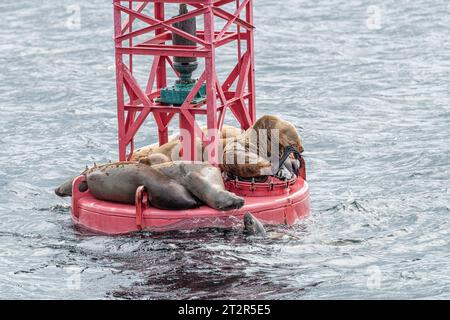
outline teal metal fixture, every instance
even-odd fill
[[[197,80],[192,79],[192,74],[198,67],[197,57],[174,57],[173,67],[179,74],[179,78],[173,86],[164,88],[161,91],[159,102],[163,104],[180,106],[185,100],[196,84]],[[194,17],[173,24],[173,26],[192,35],[196,35],[196,18]],[[196,43],[172,32],[172,41],[173,45],[195,46]],[[195,104],[203,102],[206,100],[206,84],[203,84],[191,102]],[[186,4],[180,4],[179,9],[179,16],[188,13],[187,6]]]

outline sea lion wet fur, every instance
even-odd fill
[[[202,162],[176,161],[175,162],[165,163],[153,166],[157,170],[180,183],[201,201],[214,209],[224,211],[241,208],[244,204],[244,199],[226,190],[223,181],[220,169],[213,166],[207,163]]]
[[[249,178],[264,175],[271,175],[276,173],[278,161],[286,147],[291,146],[300,152],[304,150],[301,139],[294,125],[288,121],[275,116],[265,115],[258,119],[253,126],[227,144],[224,149],[222,159],[221,170],[243,178]],[[274,152],[273,147],[278,148],[278,152]],[[273,139],[278,136],[278,140]]]
[[[136,191],[139,186],[144,185],[149,195],[149,200],[152,206],[162,209],[177,210],[188,209],[198,207],[200,203],[184,186],[150,166],[143,164],[131,162],[118,162],[104,165],[90,169],[86,172],[86,179],[89,189],[96,199],[121,203],[134,204]]]

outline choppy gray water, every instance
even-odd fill
[[[450,6],[447,0],[353,1],[335,0],[305,1],[255,1],[257,97],[258,114],[278,114],[296,124],[304,137],[313,211],[312,217],[287,230],[299,236],[299,240],[249,240],[242,236],[238,227],[231,231],[208,230],[113,237],[91,236],[73,228],[69,215],[69,201],[55,197],[53,188],[89,163],[117,158],[111,1],[66,0],[50,1],[17,0],[0,3],[0,38],[0,298],[273,298],[277,299],[370,298],[450,298],[450,191],[449,187],[450,169]],[[81,7],[81,28],[67,28],[71,4]]]

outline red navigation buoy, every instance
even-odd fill
[[[200,138],[207,151],[207,158],[213,165],[218,163],[218,139],[227,111],[237,120],[243,130],[248,129],[256,121],[254,63],[254,33],[252,0],[191,0],[185,1],[163,0],[114,0],[114,30],[117,94],[119,160],[124,161],[131,159],[136,135],[151,113],[156,123],[160,145],[168,142],[168,126],[178,114],[181,137],[181,157],[186,160],[198,160],[200,155],[196,155],[195,140]],[[310,213],[309,188],[306,181],[305,164],[302,160],[302,170],[298,177],[290,181],[281,181],[273,177],[264,182],[250,182],[235,180],[225,180],[226,189],[246,198],[242,209],[227,211],[218,211],[206,206],[195,209],[178,211],[162,210],[147,206],[145,189],[139,188],[136,193],[136,206],[96,200],[89,191],[80,192],[78,187],[85,177],[81,176],[74,180],[72,198],[72,218],[75,223],[93,231],[108,234],[118,234],[141,230],[157,230],[190,229],[204,227],[229,227],[248,210],[265,224],[292,224]],[[236,61],[221,83],[215,69],[216,49],[233,42],[237,45]],[[142,64],[142,56],[152,56],[152,64],[146,67],[149,71],[146,82],[142,85],[142,69],[138,72],[138,62]],[[180,3],[179,15],[166,17],[165,6]],[[205,59],[198,79],[192,80],[190,76],[197,66],[197,59]],[[199,116],[206,116],[208,132],[201,129],[196,120]],[[167,73],[170,69],[178,79],[174,86],[168,86]],[[222,21],[220,30],[215,30],[216,20]],[[199,24],[204,30],[196,29]]]

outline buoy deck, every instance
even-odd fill
[[[209,227],[224,228],[230,228],[241,223],[243,214],[249,211],[264,224],[293,224],[300,219],[310,215],[309,187],[306,181],[300,178],[281,195],[267,196],[245,196],[245,205],[241,209],[226,211],[219,211],[206,206],[194,209],[177,211],[169,210],[162,210],[152,207],[145,207],[103,201],[95,199],[89,191],[85,192],[78,191],[78,187],[85,177],[81,175],[75,179],[73,184],[72,207],[71,214],[75,224],[94,232],[108,235],[123,234],[141,230],[156,231],[183,230],[189,230]]]

